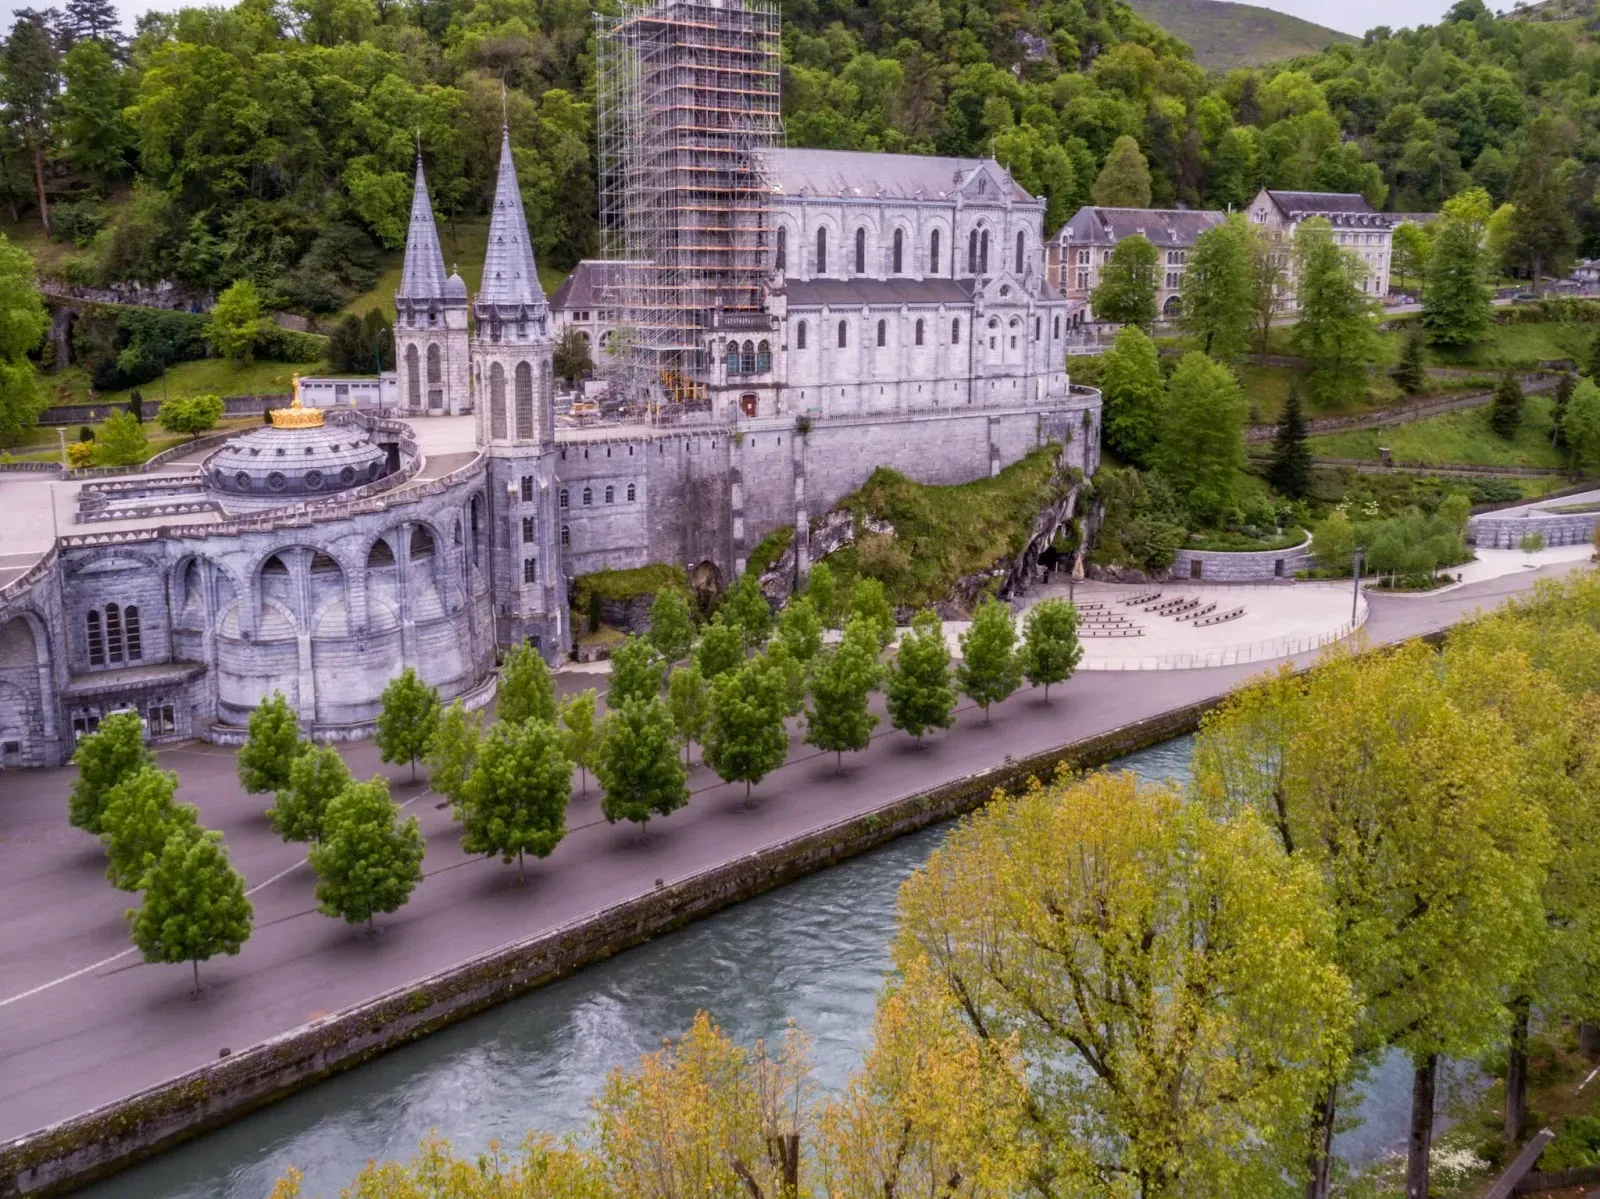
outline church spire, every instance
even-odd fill
[[[538,278],[534,254],[514,165],[508,127],[503,126],[501,152],[482,281],[476,302],[480,308],[491,305],[504,309],[518,308],[541,309],[546,307],[546,298]]]
[[[407,238],[401,285],[396,295],[398,300],[424,301],[445,299],[447,280],[441,248],[425,179],[419,141],[413,199]]]

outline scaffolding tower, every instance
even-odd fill
[[[596,14],[600,227],[603,257],[617,264],[608,274],[614,291],[605,298],[617,314],[618,369],[630,397],[645,402],[648,411],[702,401],[709,364],[704,342],[707,329],[749,327],[764,319],[764,292],[772,240],[768,152],[781,146],[780,23],[777,0],[623,0],[618,14]]]

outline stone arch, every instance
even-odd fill
[[[435,342],[428,347],[427,362],[428,407],[431,409],[443,407],[442,356],[440,346]]]
[[[790,232],[788,221],[779,221],[775,234],[776,244],[774,263],[774,270],[779,273],[784,273],[787,269],[788,248]]]
[[[367,570],[383,568],[396,565],[397,559],[392,546],[386,536],[381,535],[376,537],[367,549],[365,566]]]
[[[862,275],[868,273],[868,237],[866,225],[857,225],[854,235],[853,248],[853,274]]]
[[[697,598],[708,602],[714,599],[723,589],[722,575],[716,564],[709,560],[703,560],[689,571],[689,583]]]
[[[409,406],[413,408],[421,407],[421,394],[422,384],[417,345],[413,343],[406,348],[407,397]]]
[[[521,440],[533,440],[537,436],[534,420],[534,388],[532,367],[526,360],[516,364],[514,378],[514,388],[516,423],[516,437]]]
[[[508,437],[505,372],[502,363],[496,362],[491,365],[489,390],[490,394],[490,439],[504,440]]]
[[[892,238],[891,265],[891,273],[895,275],[903,274],[904,270],[906,231],[903,225],[897,224],[893,231]]]
[[[52,738],[54,730],[54,699],[47,625],[33,612],[24,610],[0,622],[0,765],[45,765],[44,741]]]

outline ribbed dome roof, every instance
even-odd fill
[[[203,468],[210,490],[226,509],[261,508],[305,501],[331,495],[370,483],[386,474],[387,452],[360,430],[350,425],[324,425],[305,428],[258,427],[233,439],[207,459]]]

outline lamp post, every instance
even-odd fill
[[[1364,552],[1363,547],[1356,546],[1353,552],[1353,569],[1352,626],[1356,623],[1359,598],[1361,571]]]

